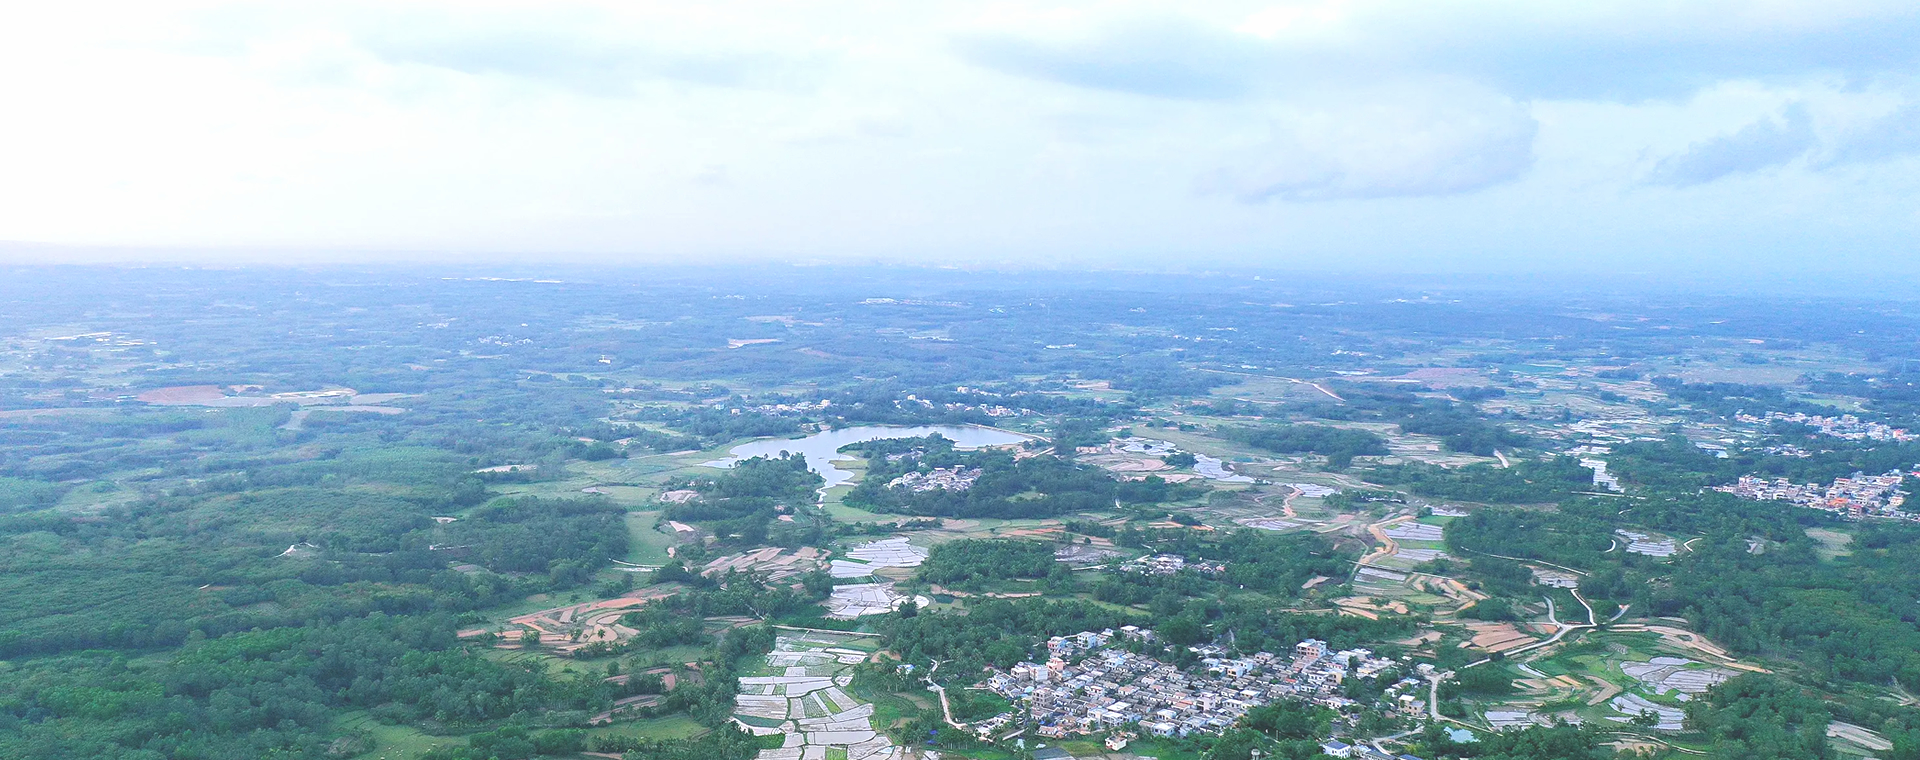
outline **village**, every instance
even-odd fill
[[[1801,506],[1833,512],[1850,519],[1869,517],[1915,519],[1915,515],[1902,510],[1906,495],[1898,490],[1907,474],[1894,469],[1883,474],[1871,476],[1857,472],[1849,477],[1836,478],[1830,485],[1796,484],[1783,477],[1769,480],[1755,476],[1742,476],[1733,484],[1713,489],[1745,499],[1785,501]]]
[[[1735,421],[1751,424],[1760,424],[1778,421],[1809,426],[1825,435],[1846,440],[1867,440],[1904,442],[1920,439],[1920,436],[1903,429],[1876,422],[1864,421],[1849,413],[1836,417],[1793,413],[1770,412],[1763,416],[1736,414]]]
[[[1119,571],[1158,576],[1173,575],[1185,570],[1189,570],[1206,575],[1217,575],[1226,571],[1226,563],[1211,561],[1189,561],[1184,556],[1169,554],[1157,554],[1126,562],[1119,566]]]
[[[1185,736],[1196,733],[1218,733],[1231,728],[1252,709],[1283,699],[1304,699],[1338,709],[1354,705],[1338,689],[1346,677],[1372,678],[1399,664],[1362,649],[1331,651],[1323,641],[1308,639],[1297,644],[1289,657],[1263,651],[1238,658],[1218,646],[1192,647],[1204,674],[1184,672],[1172,664],[1113,645],[1156,643],[1152,631],[1128,627],[1051,638],[1047,644],[1049,660],[1043,663],[1022,662],[1003,672],[997,670],[983,683],[987,689],[1023,707],[976,724],[975,730],[987,736],[1009,725],[1028,720],[1039,738],[1060,738],[1109,731],[1108,747],[1117,750],[1126,744],[1126,729],[1134,727],[1157,736]],[[1425,710],[1425,705],[1412,690],[1400,697],[1401,708],[1413,715]]]
[[[913,471],[902,474],[888,483],[889,488],[901,488],[914,492],[924,492],[938,490],[960,492],[968,490],[980,476],[982,471],[978,468],[949,467],[951,468],[936,468],[926,472]]]

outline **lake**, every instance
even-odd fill
[[[1015,444],[1030,440],[1031,436],[980,426],[881,426],[851,427],[827,431],[796,439],[764,439],[741,444],[731,449],[729,458],[705,463],[708,467],[728,468],[738,461],[758,456],[780,456],[783,452],[803,454],[810,469],[824,477],[824,490],[847,482],[853,474],[834,466],[834,461],[848,461],[858,458],[838,451],[841,447],[851,444],[884,439],[923,437],[937,433],[955,442],[957,448],[975,448]]]

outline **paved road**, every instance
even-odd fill
[[[1536,649],[1546,647],[1559,642],[1568,634],[1578,630],[1597,627],[1597,618],[1590,605],[1573,590],[1571,595],[1587,609],[1589,623],[1578,624],[1561,622],[1555,618],[1554,601],[1550,598],[1546,599],[1549,609],[1549,619],[1557,628],[1556,632],[1548,639],[1511,650],[1505,654],[1509,657]]]
[[[935,660],[927,673],[923,678],[928,685],[929,690],[933,691],[938,695],[942,709],[945,722],[952,727],[964,730],[968,725],[954,721],[951,712],[950,705],[945,688],[933,681],[933,675],[938,669],[940,662]]]

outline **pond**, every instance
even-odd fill
[[[741,460],[759,456],[778,456],[784,453],[800,453],[805,456],[809,469],[821,475],[825,481],[822,491],[847,482],[853,474],[834,466],[834,461],[848,461],[857,458],[837,451],[842,447],[852,444],[884,439],[923,437],[937,433],[955,442],[957,448],[975,448],[1015,444],[1030,440],[1032,436],[981,426],[899,426],[882,425],[851,427],[827,431],[796,439],[762,439],[738,445],[731,449],[729,458],[705,463],[708,467],[727,468]]]

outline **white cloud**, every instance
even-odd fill
[[[1517,1],[1271,0],[851,4],[640,0],[234,4],[208,3],[30,4],[0,25],[0,238],[78,243],[578,251],[602,256],[1000,258],[1184,256],[1300,262],[1441,247],[1429,230],[1450,229],[1446,244],[1477,252],[1507,249],[1528,263],[1567,249],[1656,250],[1679,239],[1775,241],[1837,229],[1869,249],[1913,235],[1920,99],[1903,94],[1920,75],[1920,5],[1890,0],[1641,0],[1580,4]]]
[[[1876,119],[1859,125],[1837,136],[1830,147],[1817,163],[1823,167],[1860,163],[1871,163],[1920,153],[1920,98],[1907,101]]]
[[[962,36],[956,42],[956,50],[967,60],[998,71],[1077,86],[1161,97],[1210,100],[1238,98],[1247,95],[1263,71],[1265,52],[1256,40],[1176,16],[1145,19],[1127,19],[1076,39],[1048,41],[1015,34],[982,34]]]
[[[1069,24],[1019,24],[967,39],[964,48],[976,62],[1009,73],[1084,87],[1180,97],[1228,97],[1330,83],[1363,83],[1410,74],[1455,76],[1475,80],[1517,99],[1563,98],[1629,101],[1684,96],[1718,81],[1746,78],[1798,78],[1814,72],[1859,78],[1913,70],[1920,62],[1920,6],[1897,0],[1691,0],[1637,0],[1576,4],[1515,0],[1421,3],[1392,0],[1306,0],[1273,4],[1218,3],[1180,13],[1121,5],[1105,19],[1072,18]]]
[[[1807,153],[1816,144],[1812,119],[1805,104],[1794,103],[1777,117],[1767,117],[1746,126],[1736,132],[1695,143],[1682,152],[1661,160],[1648,177],[1649,183],[1682,187],[1706,183],[1734,174],[1750,172],[1783,165]]]
[[[1455,194],[1474,191],[1516,179],[1533,163],[1533,140],[1538,126],[1525,107],[1499,95],[1459,82],[1421,81],[1359,93],[1348,93],[1333,102],[1292,107],[1277,119],[1272,142],[1239,154],[1205,180],[1205,188],[1223,190],[1248,201],[1285,200],[1302,201]]]

